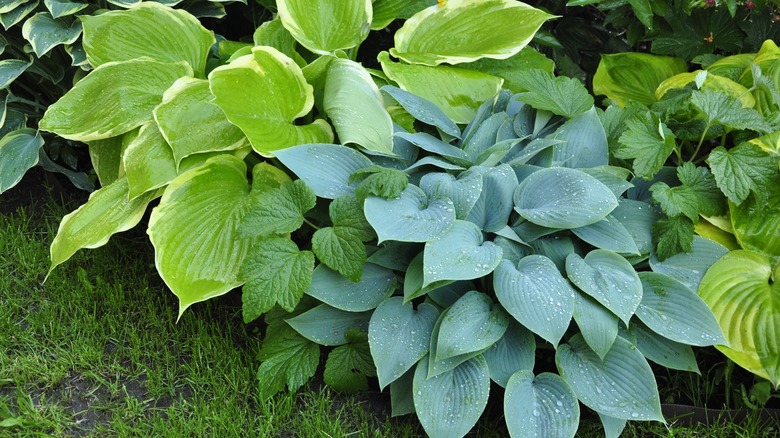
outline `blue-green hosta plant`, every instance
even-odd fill
[[[666,217],[659,221],[655,230],[658,259],[662,260],[680,251],[698,257],[695,234],[716,240],[733,250],[708,272],[698,291],[715,313],[730,345],[717,347],[738,364],[771,382],[776,388],[780,383],[780,310],[773,304],[777,299],[776,278],[780,264],[780,141],[780,49],[769,39],[758,53],[747,53],[722,58],[700,70],[689,72],[683,60],[636,53],[605,55],[594,82],[594,90],[620,104],[609,107],[601,116],[608,129],[615,156],[629,161],[634,174],[643,179],[646,201],[658,204]]]
[[[512,436],[572,437],[577,433],[581,404],[600,414],[608,436],[617,436],[629,420],[664,421],[655,381],[648,360],[667,367],[698,372],[691,347],[726,343],[714,315],[691,287],[727,249],[703,237],[695,242],[707,248],[708,257],[668,259],[650,271],[647,263],[652,254],[652,228],[661,215],[628,180],[629,171],[609,165],[608,135],[585,88],[578,81],[535,70],[518,77],[522,93],[503,91],[485,103],[465,127],[452,121],[438,106],[393,86],[382,87],[383,96],[413,114],[416,133],[394,125],[393,157],[378,156],[335,144],[305,144],[277,151],[275,156],[299,178],[265,195],[278,201],[250,206],[241,231],[259,239],[243,265],[250,278],[243,291],[245,316],[253,317],[279,303],[264,317],[269,329],[261,353],[260,381],[263,394],[300,386],[315,373],[323,346],[332,347],[325,363],[325,383],[342,390],[367,388],[367,378],[376,375],[381,389],[390,391],[394,415],[415,413],[430,437],[463,437],[481,416],[493,385],[503,386],[506,424]],[[314,227],[311,247],[299,248],[293,240]],[[311,271],[313,254],[323,262]],[[284,209],[273,209],[284,198]],[[555,367],[543,366],[554,358]]]

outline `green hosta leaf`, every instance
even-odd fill
[[[90,5],[86,3],[74,2],[66,0],[44,0],[44,4],[51,14],[54,19],[58,18],[75,14],[75,13],[80,11],[89,6]]]
[[[183,159],[194,154],[208,152],[234,150],[246,146],[246,138],[241,130],[228,121],[221,109],[210,101],[213,97],[209,89],[208,81],[189,77],[179,78],[164,94],[162,101],[154,110],[154,116],[162,134],[172,149],[177,168]]]
[[[636,311],[636,316],[651,329],[667,338],[684,344],[698,346],[707,346],[726,343],[717,322],[708,307],[695,293],[673,278],[653,272],[639,272],[639,276],[642,282],[643,290],[642,300]]]
[[[451,120],[447,116],[440,108],[429,101],[394,86],[387,85],[381,88],[381,91],[391,96],[406,111],[417,120],[436,127],[447,134],[454,137],[459,138],[461,133],[457,125]]]
[[[0,14],[4,14],[9,12],[13,10],[22,4],[26,3],[26,0],[5,0],[0,3]]]
[[[437,308],[430,304],[422,303],[415,309],[411,303],[404,303],[402,297],[393,297],[386,300],[373,312],[369,325],[369,344],[376,368],[381,390],[389,384],[400,378],[416,363],[428,353],[433,327],[439,315]]]
[[[370,197],[366,199],[364,206],[365,217],[375,230],[378,236],[379,243],[388,240],[392,240],[408,242],[425,242],[436,239],[452,227],[455,222],[455,210],[451,201],[444,198],[435,198],[430,200],[419,187],[409,184],[397,199],[387,200],[377,197]]]
[[[138,133],[132,130],[131,133],[124,135],[102,140],[97,140],[93,141],[88,144],[91,162],[101,186],[105,186],[115,181],[125,174],[122,159],[125,147],[130,142],[125,139],[133,136]]]
[[[373,264],[368,263],[362,266],[362,275],[357,282],[348,279],[324,265],[319,265],[314,271],[310,287],[306,290],[307,294],[331,306],[341,310],[352,312],[361,312],[370,310],[375,308],[387,298],[398,287],[398,281],[392,271]]]
[[[582,227],[572,229],[573,233],[582,240],[598,248],[626,254],[634,254],[639,255],[640,253],[629,231],[612,215],[609,215],[605,218],[592,224]]]
[[[466,219],[474,223],[484,231],[489,232],[495,232],[504,228],[508,221],[513,208],[514,202],[513,196],[518,186],[517,176],[512,168],[506,164],[494,167],[484,167],[480,166],[472,167],[467,173],[477,173],[482,175],[482,190],[477,201],[469,212]]]
[[[301,227],[304,221],[304,214],[315,207],[316,199],[315,193],[301,180],[283,183],[280,187],[264,192],[251,201],[249,208],[239,229],[240,233],[247,236],[261,236],[282,235],[290,233]]]
[[[436,3],[432,0],[372,0],[373,18],[371,25],[371,30],[379,30],[385,28],[393,21],[399,18],[409,18],[426,7]]]
[[[295,391],[309,380],[315,373],[319,363],[320,351],[319,346],[303,337],[290,327],[283,324],[273,330],[269,329],[268,336],[264,339],[262,348],[257,356],[262,362],[258,370],[259,390],[260,396],[264,399],[269,398],[286,387],[291,391]]]
[[[410,65],[392,62],[387,52],[382,52],[378,56],[382,69],[389,78],[399,84],[400,88],[414,94],[431,102],[441,109],[455,123],[468,123],[473,119],[478,108],[486,101],[495,97],[501,88],[503,79],[472,70],[447,66],[440,66],[435,68],[421,65]]]
[[[387,199],[391,199],[398,198],[406,187],[408,183],[409,174],[395,169],[384,168],[379,166],[371,166],[373,167],[361,169],[350,176],[350,183],[363,179],[354,190],[358,200],[363,200],[372,195]]]
[[[633,168],[636,176],[649,180],[659,171],[676,147],[675,137],[671,130],[654,114],[648,112],[625,121],[627,129],[619,138],[620,145],[615,152],[616,158],[633,159]]]
[[[652,331],[639,321],[635,321],[632,325],[632,329],[636,336],[636,346],[648,360],[652,361],[667,368],[700,373],[693,350],[691,346],[675,342]]]
[[[566,271],[570,280],[578,287],[616,315],[627,325],[642,299],[643,292],[641,281],[631,264],[622,257],[614,252],[603,250],[593,250],[586,255],[584,259],[576,254],[569,255],[566,260]]]
[[[454,205],[457,219],[465,219],[468,215],[479,199],[483,188],[483,175],[478,172],[463,172],[457,178],[449,173],[439,172],[431,172],[424,175],[420,181],[420,188],[427,194],[429,198],[442,197],[450,199]]]
[[[39,0],[35,0],[33,1],[28,1],[22,2],[19,6],[8,12],[0,14],[0,23],[6,31],[7,30],[19,23],[37,8],[39,4]]]
[[[252,49],[252,54],[239,57],[229,64],[214,69],[209,75],[211,91],[215,97],[215,102],[225,113],[229,121],[239,127],[247,137],[255,150],[262,155],[270,155],[277,150],[300,144],[311,143],[331,143],[333,136],[330,126],[324,120],[319,119],[308,125],[295,125],[295,120],[308,114],[312,109],[314,102],[313,89],[306,81],[301,70],[293,60],[272,47],[257,46]]]
[[[366,242],[371,240],[376,237],[373,229],[366,219],[361,204],[354,196],[346,195],[335,199],[331,203],[329,207],[329,214],[334,226],[341,227],[350,228],[357,233],[362,242]]]
[[[94,67],[110,62],[125,61],[142,57],[147,57],[160,62],[169,63],[188,62],[197,77],[204,77],[208,53],[215,41],[213,33],[203,27],[195,17],[183,10],[175,10],[154,2],[142,2],[127,10],[113,11],[97,15],[86,15],[81,18],[84,28],[83,44],[90,64]]]
[[[568,344],[564,344],[559,347],[556,354],[556,364],[561,375],[571,386],[580,401],[585,405],[602,414],[621,419],[664,421],[661,410],[657,386],[652,370],[640,352],[625,339],[618,337],[610,350],[602,360],[590,349],[580,335],[576,335],[570,339]]]
[[[382,97],[368,72],[359,64],[351,60],[336,58],[328,66],[323,100],[324,104],[324,110],[332,122],[338,135],[339,140],[342,144],[353,143],[361,146],[366,149],[388,155],[393,155],[393,122],[383,103]]]
[[[44,141],[40,134],[34,130],[26,128],[13,131],[0,138],[0,193],[1,193],[15,186],[22,178],[27,171],[38,163],[39,157],[39,150],[44,146]]]
[[[509,319],[500,307],[496,307],[488,295],[476,291],[469,291],[445,311],[436,340],[437,344],[437,349],[435,353],[435,360],[439,361],[474,352],[481,351],[489,347],[501,338],[508,327]]]
[[[92,193],[88,201],[76,210],[63,217],[56,236],[51,245],[51,266],[49,272],[59,265],[67,260],[81,248],[96,248],[106,244],[112,234],[128,230],[135,226],[142,218],[148,204],[155,196],[152,192],[132,200],[128,198],[128,184],[126,178],[120,178],[115,182]]]
[[[577,293],[575,298],[573,316],[576,322],[584,339],[588,345],[599,357],[603,359],[610,349],[618,335],[618,317],[603,306],[588,296]]]
[[[347,338],[354,337],[348,344],[337,347],[331,351],[326,362],[323,376],[325,384],[337,391],[351,392],[364,391],[368,390],[367,376],[376,376],[376,369],[373,362],[365,334],[359,331],[353,334],[348,331]]]
[[[392,383],[390,384],[391,406],[391,412],[393,417],[415,413],[413,394],[413,378],[415,373],[415,369],[410,369],[409,371]]]
[[[623,432],[627,423],[627,419],[620,419],[608,416],[601,413],[598,413],[599,418],[603,426],[606,438],[619,438]]]
[[[524,218],[535,224],[551,228],[577,228],[597,222],[607,216],[618,204],[616,197],[608,187],[593,177],[583,172],[567,168],[546,168],[534,172],[519,185],[514,194],[515,210]]]
[[[311,51],[320,54],[327,54],[340,50],[353,48],[365,39],[369,32],[372,19],[371,0],[277,0],[277,4],[279,15],[284,26],[298,42]]]
[[[559,438],[574,437],[579,425],[580,412],[579,405],[576,395],[565,379],[558,375],[551,373],[543,373],[535,377],[532,370],[521,370],[514,374],[508,382],[504,398],[504,407],[507,426],[512,436],[529,436]]]
[[[681,252],[690,252],[694,237],[694,224],[688,217],[681,216],[665,219],[661,219],[653,225],[653,233],[657,239],[657,255],[660,260],[664,260],[672,256]]]
[[[554,77],[549,73],[539,70],[531,70],[523,74],[519,81],[519,86],[527,92],[520,94],[519,99],[535,108],[548,111],[568,118],[572,118],[587,111],[593,107],[594,100],[588,93],[586,88],[576,79],[564,77]]]
[[[660,262],[654,254],[650,259],[650,265],[653,271],[660,274],[663,274],[676,280],[692,291],[698,290],[699,283],[709,268],[719,259],[728,252],[728,249],[715,241],[694,235],[690,251],[677,254]]]
[[[288,168],[313,189],[317,196],[328,199],[333,199],[354,193],[354,184],[349,182],[350,176],[359,170],[372,166],[372,161],[356,150],[344,146],[325,144],[305,144],[287,149],[276,151],[277,158]]]
[[[591,102],[590,109],[570,119],[553,133],[552,137],[562,142],[553,146],[553,161],[565,167],[574,168],[593,168],[606,166],[609,161],[609,152],[606,133]],[[596,171],[580,169],[593,176],[598,178]]]
[[[568,327],[573,313],[575,290],[561,275],[554,263],[549,258],[539,255],[532,255],[522,258],[516,267],[509,261],[502,261],[495,273],[493,283],[497,298],[504,308],[522,325],[557,347],[558,343]]]
[[[776,261],[780,258],[780,186],[778,182],[780,176],[777,176],[764,195],[767,199],[765,203],[754,196],[750,197],[739,206],[730,203],[730,214],[734,233],[742,248],[756,251],[765,255]]]
[[[717,185],[732,202],[738,205],[745,201],[751,192],[760,198],[764,197],[766,190],[772,183],[772,179],[777,173],[777,160],[752,143],[743,143],[727,151],[724,147],[718,147],[711,151],[706,161],[711,166]]]
[[[32,65],[32,59],[29,61],[24,61],[16,59],[8,59],[0,61],[0,89],[6,88],[28,68]]]
[[[428,358],[423,358],[418,364],[414,375],[413,388],[415,411],[428,436],[461,438],[476,424],[487,404],[490,386],[489,371],[486,361],[482,356],[476,356],[453,369],[432,377],[428,378],[427,373],[429,367]]]
[[[251,247],[241,267],[241,275],[248,280],[243,287],[242,300],[242,310],[244,322],[248,323],[256,319],[262,314],[272,309],[276,304],[288,311],[292,311],[298,303],[306,290],[312,282],[312,273],[314,269],[314,254],[310,251],[301,251],[293,241],[285,237],[273,237],[260,240]]]
[[[123,163],[129,186],[129,195],[131,199],[149,191],[166,185],[176,177],[177,173],[172,151],[170,147],[161,134],[156,124],[152,122],[141,127],[137,135],[127,145],[122,157]]]
[[[433,66],[443,63],[455,64],[474,61],[484,57],[499,59],[506,59],[517,53],[530,42],[536,32],[544,22],[555,17],[525,4],[508,0],[450,0],[441,6],[426,8],[407,20],[395,35],[395,47],[390,50],[392,55],[412,64],[421,64]],[[458,37],[448,38],[431,37],[435,35],[448,35],[453,29],[457,29]],[[487,34],[481,30],[490,28],[491,32]]]
[[[136,59],[130,61],[102,64],[80,81],[59,100],[50,106],[39,123],[40,130],[52,132],[67,139],[85,142],[118,136],[146,123],[152,119],[152,111],[161,101],[164,91],[179,78],[193,74],[191,68],[184,63],[166,63],[145,59]]]
[[[497,267],[501,260],[502,252],[501,248],[491,242],[484,242],[482,232],[479,227],[470,222],[459,220],[455,220],[451,227],[443,234],[425,244],[424,255],[423,273],[424,281],[422,287],[444,280],[465,280],[483,277],[489,274]]]
[[[665,79],[687,71],[687,65],[683,59],[642,53],[618,53],[618,54],[601,55],[601,60],[593,80],[593,90],[595,95],[604,95],[617,102],[624,108],[631,100],[648,106],[656,101],[655,93],[656,89]]]
[[[490,378],[500,386],[505,387],[513,374],[520,370],[530,370],[534,368],[536,345],[534,335],[520,324],[514,321],[510,321],[506,331],[502,337],[489,348],[483,352],[483,356],[486,360],[489,368]]]
[[[362,242],[360,233],[349,227],[334,226],[322,228],[316,231],[312,237],[312,249],[322,263],[335,270],[354,282],[360,281],[364,264],[367,258],[365,246]]]
[[[739,100],[721,92],[705,90],[703,91],[694,91],[691,97],[692,104],[702,112],[709,125],[714,124],[722,125],[729,130],[743,130],[748,129],[764,133],[773,131],[772,127],[760,113],[754,109],[750,108],[744,108]]]
[[[229,155],[220,155],[210,159],[203,165],[181,174],[169,184],[159,204],[153,211],[149,221],[148,235],[155,248],[155,261],[157,269],[166,284],[180,300],[179,316],[192,304],[227,293],[245,282],[239,274],[240,267],[254,240],[238,236],[237,229],[247,210],[250,196],[244,161]]]
[[[324,346],[338,346],[348,343],[346,335],[349,329],[358,328],[362,331],[367,332],[370,317],[372,312],[348,312],[334,308],[325,304],[323,304],[292,318],[286,319],[287,323],[303,336],[312,341]]]
[[[520,93],[531,89],[524,86],[525,80],[525,76],[532,70],[540,70],[552,76],[555,66],[553,61],[537,51],[533,47],[527,46],[517,54],[502,60],[486,58],[481,59],[462,66],[471,69],[502,78],[505,80],[503,87],[510,90],[515,93]]]
[[[36,56],[40,57],[47,53],[53,48],[62,44],[71,44],[75,42],[81,34],[82,28],[81,21],[76,20],[70,25],[63,21],[52,17],[49,13],[43,12],[39,12],[25,22],[22,28],[22,33],[25,39],[30,42]]]
[[[296,41],[287,29],[283,25],[278,16],[272,20],[267,21],[261,24],[255,31],[253,35],[253,41],[255,46],[272,46],[292,59],[302,68],[308,63],[304,60],[296,50]]]
[[[707,272],[699,287],[699,294],[712,310],[728,342],[728,346],[717,346],[719,350],[742,367],[769,380],[777,389],[780,384],[780,311],[777,305],[777,297],[780,292],[780,284],[777,280],[777,268],[774,274],[769,261],[765,256],[751,251],[737,250],[729,253],[716,262]]]

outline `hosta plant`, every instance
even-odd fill
[[[634,173],[643,180],[647,201],[657,204],[665,215],[655,229],[659,260],[683,251],[697,257],[696,234],[717,240],[734,251],[720,261],[709,271],[699,290],[718,318],[730,346],[717,347],[738,364],[768,380],[776,387],[780,384],[780,356],[778,330],[780,312],[773,303],[777,292],[775,280],[780,262],[780,213],[778,209],[780,177],[780,49],[769,39],[757,53],[748,53],[722,58],[703,69],[689,72],[683,60],[636,53],[605,55],[594,80],[594,89],[619,104],[610,107],[601,115],[608,129],[615,156],[628,161]]]
[[[698,372],[691,347],[726,343],[714,315],[692,289],[710,265],[728,250],[703,237],[696,242],[709,250],[708,257],[667,259],[654,270],[647,269],[652,252],[652,227],[661,215],[640,197],[644,193],[628,181],[629,171],[609,165],[608,138],[591,98],[580,82],[531,70],[519,81],[524,93],[502,92],[482,106],[465,129],[452,121],[436,105],[389,85],[381,92],[415,116],[416,133],[395,125],[393,157],[381,157],[334,144],[306,144],[275,152],[277,159],[301,179],[285,183],[266,196],[286,200],[282,212],[263,201],[250,207],[241,229],[259,239],[243,265],[253,279],[243,287],[244,309],[263,310],[279,305],[267,314],[268,333],[261,352],[260,384],[266,396],[286,386],[294,390],[315,373],[323,345],[331,347],[323,370],[326,383],[340,390],[367,388],[367,377],[377,376],[380,388],[390,391],[394,415],[415,413],[429,435],[436,437],[464,436],[477,421],[486,405],[492,385],[503,386],[505,417],[512,436],[575,436],[582,404],[600,414],[609,437],[618,435],[628,419],[664,421],[650,361],[672,368]],[[292,241],[314,228],[311,245],[301,249]],[[322,261],[313,271],[310,250]]]

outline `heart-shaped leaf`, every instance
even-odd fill
[[[89,4],[67,0],[44,0],[44,4],[51,14],[53,18],[57,18],[72,15],[81,10],[89,6]]]
[[[335,199],[341,196],[353,194],[356,185],[349,182],[350,176],[359,170],[373,165],[371,160],[356,150],[344,146],[329,144],[304,144],[287,149],[276,151],[276,157],[311,188],[312,188],[318,197],[329,199]]]
[[[372,356],[376,365],[380,388],[382,389],[402,376],[429,351],[431,334],[434,325],[439,315],[439,311],[433,305],[422,303],[415,309],[411,303],[404,303],[402,297],[392,297],[381,303],[373,313],[369,325],[369,342]]]
[[[602,250],[592,250],[584,259],[576,254],[570,254],[566,260],[566,271],[570,280],[581,289],[619,317],[627,325],[642,299],[643,291],[640,279],[633,267],[628,261],[619,255],[610,251]]]
[[[618,334],[618,319],[616,315],[588,296],[577,293],[574,306],[573,316],[585,341],[593,351],[597,353],[599,357],[603,359],[611,347]]]
[[[716,346],[719,350],[742,367],[769,380],[777,389],[780,385],[780,311],[777,305],[777,297],[780,292],[780,284],[777,280],[778,272],[777,268],[773,271],[770,263],[766,256],[748,250],[738,250],[727,253],[709,269],[699,285],[699,295],[712,310],[726,338],[729,346]]]
[[[499,385],[505,387],[513,374],[520,370],[530,370],[534,368],[536,345],[535,339],[532,333],[515,321],[510,321],[506,331],[502,337],[489,348],[482,353],[488,364],[491,379]]]
[[[665,421],[661,412],[660,401],[657,389],[657,384],[650,366],[640,352],[628,341],[620,337],[616,339],[611,349],[602,359],[588,347],[581,335],[574,335],[567,344],[561,344],[556,353],[556,364],[560,374],[570,384],[580,402],[599,413],[620,419]]]
[[[493,281],[496,296],[507,311],[524,326],[557,347],[571,320],[574,308],[575,290],[561,275],[554,263],[549,258],[538,255],[531,255],[522,258],[516,267],[507,260],[501,262],[495,273]]]
[[[723,256],[728,253],[728,249],[716,242],[706,238],[694,236],[691,251],[686,253],[679,253],[662,261],[658,260],[657,255],[653,254],[650,259],[650,265],[653,271],[662,274],[666,275],[680,282],[692,291],[697,291],[700,282],[709,268],[718,260]]]
[[[377,233],[379,243],[388,240],[411,242],[425,242],[436,239],[452,227],[455,222],[455,209],[451,200],[443,198],[437,198],[430,200],[419,187],[409,184],[399,198],[387,200],[382,198],[372,196],[367,198],[364,204],[365,217]]]
[[[44,12],[39,12],[25,22],[22,28],[22,34],[27,41],[29,41],[36,56],[41,57],[55,47],[62,44],[71,44],[75,42],[81,34],[82,30],[82,24],[78,20],[69,25],[65,21],[54,18],[48,13]]]
[[[301,70],[294,61],[274,48],[265,46],[253,47],[251,54],[239,57],[229,64],[214,69],[209,75],[209,83],[217,105],[223,110],[229,121],[239,127],[247,137],[253,148],[262,155],[272,156],[274,151],[296,145],[311,143],[330,143],[333,139],[333,132],[326,121],[319,119],[307,125],[296,125],[295,120],[309,113],[314,105],[313,87],[306,82]]]
[[[508,327],[509,319],[500,307],[496,307],[488,295],[476,291],[469,291],[442,314],[442,320],[437,339],[437,348],[435,360],[439,361],[461,355],[483,350],[489,347],[501,338]]]
[[[405,22],[395,35],[395,47],[391,49],[391,53],[409,63],[435,66],[444,63],[455,64],[474,61],[484,57],[499,59],[506,59],[517,53],[529,43],[542,24],[554,16],[525,4],[509,0],[450,0],[435,7],[431,6],[421,11]],[[453,29],[457,29],[458,38],[433,38],[432,35],[448,35]],[[492,29],[489,34],[484,33],[485,28]]]
[[[483,277],[492,272],[501,261],[502,253],[501,248],[491,242],[483,242],[483,235],[481,230],[471,222],[455,220],[450,229],[437,238],[426,243],[424,253],[423,274],[424,278],[423,287],[442,280],[465,280]]]
[[[580,412],[579,405],[576,395],[565,379],[558,375],[551,373],[545,373],[535,376],[531,370],[520,370],[509,379],[504,396],[504,410],[508,429],[512,436],[525,436],[565,438],[574,437],[579,426]]]
[[[368,330],[369,321],[371,317],[371,312],[349,312],[337,309],[326,304],[322,304],[295,317],[284,320],[304,337],[318,344],[328,346],[337,346],[349,343],[345,336],[348,330],[352,328],[357,328],[364,332]]]
[[[766,201],[758,199],[755,195],[749,197],[738,206],[729,201],[729,208],[735,236],[743,248],[762,253],[775,261],[780,260],[780,189],[777,183],[776,172],[773,182],[767,184],[769,189],[765,195]],[[775,157],[774,165],[778,164]]]
[[[505,227],[513,208],[513,195],[518,185],[516,174],[510,166],[504,164],[496,167],[485,167],[479,166],[473,167],[467,172],[482,173],[483,185],[479,198],[467,216],[467,220],[473,222],[483,230],[489,232],[495,232]]]
[[[439,288],[449,285],[455,281],[451,280],[445,280],[433,283],[427,286],[423,287],[424,276],[423,261],[423,253],[421,251],[413,258],[408,266],[404,279],[404,299],[406,303],[416,298],[422,296]]]
[[[373,15],[371,0],[277,0],[278,14],[284,26],[298,42],[311,51],[318,54],[327,54],[340,50],[353,48],[362,42],[368,34]]]
[[[345,311],[358,312],[374,309],[390,295],[398,284],[395,275],[392,271],[367,262],[363,267],[363,274],[358,282],[354,282],[321,264],[315,269],[310,287],[306,290],[307,294],[331,306]]]
[[[13,131],[0,138],[0,193],[4,192],[19,183],[26,172],[32,167],[38,163],[39,157],[39,151],[44,144],[44,140],[35,130],[27,128],[17,130]]]
[[[572,229],[572,233],[584,241],[598,248],[626,254],[640,254],[632,236],[626,228],[612,215],[609,215],[602,220],[586,226]]]
[[[515,210],[524,218],[535,224],[551,228],[577,228],[597,222],[607,216],[618,204],[617,199],[610,189],[595,178],[578,170],[566,168],[544,168],[533,173],[520,183],[514,194]]]
[[[555,139],[565,141],[553,147],[553,161],[570,168],[590,168],[607,165],[609,161],[607,140],[606,133],[593,106],[589,110],[570,119],[552,134]]]
[[[478,200],[482,191],[483,181],[482,174],[475,172],[465,172],[460,174],[457,178],[449,173],[441,172],[431,172],[424,175],[421,179],[419,185],[422,190],[427,194],[429,198],[442,197],[448,198],[453,202],[456,213],[456,219],[465,219]]]

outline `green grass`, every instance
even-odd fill
[[[242,323],[240,303],[235,293],[191,307],[176,324],[176,300],[156,275],[151,246],[141,230],[115,235],[105,247],[81,252],[53,272],[43,284],[48,270],[48,245],[65,210],[53,201],[0,217],[0,436],[140,436],[189,437],[193,436],[326,437],[389,437],[424,436],[415,418],[389,419],[389,397],[385,394],[343,396],[319,385],[266,400],[258,398],[255,391],[256,355],[260,346],[259,327]],[[768,437],[779,430],[748,422],[745,427],[729,424],[706,428],[666,428],[662,425],[630,425],[624,437]],[[507,436],[498,405],[493,415],[477,424],[472,436]],[[601,436],[600,426],[590,421],[582,426],[579,436]]]

